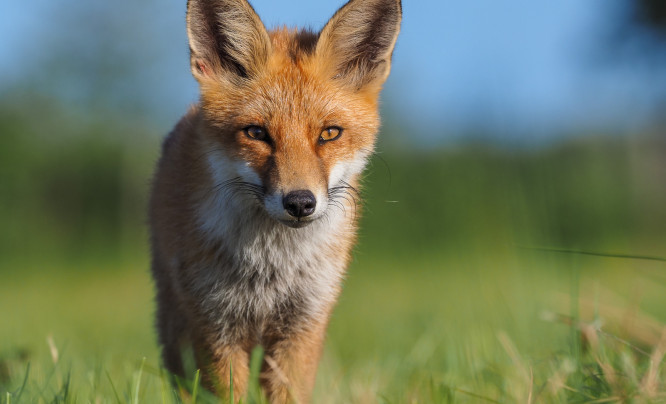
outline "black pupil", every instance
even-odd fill
[[[252,127],[248,129],[251,137],[260,139],[261,138],[263,137],[263,131],[261,128],[257,127]]]
[[[336,137],[338,133],[336,128],[328,128],[326,129],[326,133],[324,136],[324,140],[331,140]]]

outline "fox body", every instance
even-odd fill
[[[154,180],[150,205],[152,268],[157,290],[157,325],[165,367],[175,374],[183,375],[182,348],[191,345],[207,386],[223,395],[228,393],[231,366],[236,397],[241,397],[247,386],[249,354],[255,345],[263,345],[266,354],[260,381],[271,402],[308,402],[329,317],[338,295],[355,237],[358,178],[373,151],[378,125],[378,95],[388,73],[401,18],[400,0],[352,0],[342,7],[319,33],[285,29],[267,31],[247,0],[189,0],[187,18],[192,73],[200,85],[201,97],[164,141],[162,153]]]

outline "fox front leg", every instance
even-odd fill
[[[276,404],[296,403],[301,404],[306,404],[310,401],[315,382],[317,367],[320,358],[325,335],[326,323],[318,323],[303,331],[284,337],[274,339],[267,345],[261,377],[261,383],[270,402]]]
[[[233,394],[234,402],[237,402],[246,396],[248,385],[250,352],[244,347],[237,345],[211,345],[200,341],[195,344],[195,354],[197,365],[202,373],[202,385],[211,391],[215,393],[224,400],[229,400]]]

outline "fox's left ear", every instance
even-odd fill
[[[387,78],[390,70],[391,59],[396,40],[399,32],[402,15],[401,0],[350,0],[347,4],[340,8],[322,30],[319,37],[316,48],[317,57],[326,60],[325,64],[331,67],[333,78],[344,80],[356,89],[361,89],[367,86],[374,86],[378,90]]]

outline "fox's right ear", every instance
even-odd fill
[[[244,78],[249,78],[257,74],[266,62],[271,51],[271,43],[266,29],[258,16],[247,0],[188,0],[187,9],[187,28],[190,50],[190,58],[192,73],[198,81],[214,78],[225,78],[233,80]]]

